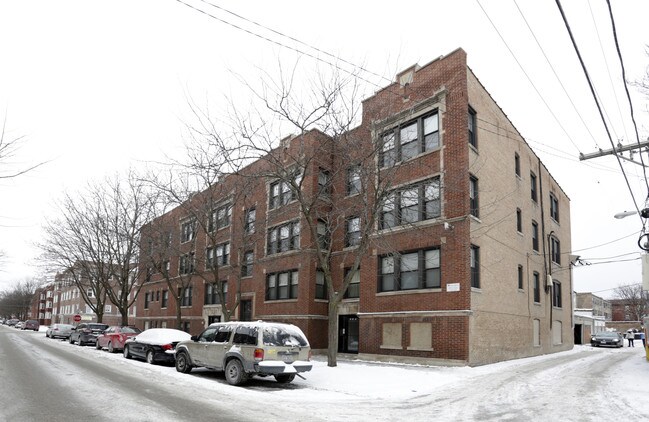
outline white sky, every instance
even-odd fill
[[[0,183],[0,247],[7,255],[0,277],[0,289],[33,274],[41,221],[52,214],[53,202],[65,190],[73,190],[128,166],[174,154],[181,147],[185,121],[190,121],[186,103],[188,95],[216,110],[225,106],[224,97],[238,98],[240,92],[233,73],[256,80],[260,69],[276,68],[278,57],[293,63],[298,54],[228,25],[173,0],[52,1],[8,0],[0,2],[0,117],[7,116],[7,138],[24,136],[24,144],[14,162],[25,167],[48,159],[52,162],[27,175]],[[391,79],[396,72],[415,63],[424,64],[461,46],[467,52],[470,67],[537,153],[571,199],[572,245],[576,254],[595,262],[639,258],[637,239],[642,225],[638,216],[614,221],[613,214],[635,207],[614,157],[578,162],[577,155],[611,147],[581,69],[554,1],[510,0],[479,0],[517,59],[513,57],[475,0],[416,2],[345,2],[334,0],[315,6],[298,1],[271,2],[259,1],[213,3],[324,51],[318,52],[246,22],[200,0],[187,0],[193,7],[329,62],[326,52]],[[621,76],[605,1],[567,0],[563,6],[607,116],[614,139],[636,142]],[[611,0],[628,80],[641,79],[649,62],[645,49],[649,41],[645,20],[649,13],[649,1]],[[636,260],[577,268],[574,272],[574,289],[610,297],[615,286],[641,281],[640,262]],[[643,208],[647,190],[640,165],[623,164],[639,208]],[[630,87],[641,141],[648,136],[647,100]],[[562,89],[536,43],[535,35],[570,97]],[[369,73],[362,76],[383,87],[388,82]],[[317,66],[312,58],[301,57],[301,64]],[[534,32],[530,33],[517,5]],[[368,85],[364,91],[369,94],[376,88]]]

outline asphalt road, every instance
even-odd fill
[[[43,332],[22,331],[0,325],[0,420],[13,422],[30,421],[131,421],[206,420],[239,421],[254,420],[239,412],[233,412],[201,399],[200,392],[179,390],[170,385],[152,382],[127,368],[120,368],[100,359],[96,360],[44,341],[35,337],[45,337]]]

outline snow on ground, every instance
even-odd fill
[[[396,420],[407,415],[410,420],[443,420],[448,417],[457,420],[474,420],[479,412],[485,411],[485,420],[537,420],[569,414],[574,409],[574,415],[560,420],[591,420],[610,403],[623,412],[630,405],[636,415],[649,415],[649,365],[642,347],[616,349],[594,348],[584,344],[565,352],[515,360],[477,367],[444,367],[395,364],[339,359],[337,367],[328,367],[324,356],[315,356],[313,370],[304,374],[306,380],[297,378],[288,386],[281,386],[271,378],[257,378],[243,387],[234,387],[227,384],[222,375],[201,369],[194,369],[190,375],[178,373],[173,366],[150,365],[140,361],[124,359],[121,353],[113,354],[90,347],[80,347],[67,342],[48,339],[42,334],[42,340],[104,362],[152,381],[166,384],[201,395],[208,402],[246,401],[265,402],[271,407],[283,406],[290,411],[303,416],[311,414],[317,419],[332,421],[345,420]],[[526,417],[516,406],[524,406],[527,398],[534,395],[536,402],[549,395],[549,401],[566,401],[546,414],[536,414],[533,406]],[[473,397],[484,402],[467,406]],[[501,413],[503,407],[510,408],[513,415]],[[548,388],[553,394],[545,394],[541,388]],[[457,413],[468,407],[467,414]],[[561,378],[573,379],[563,384]],[[370,418],[367,409],[373,409]],[[301,417],[293,420],[306,420]]]

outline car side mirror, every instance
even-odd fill
[[[191,335],[191,340],[195,342],[198,341],[198,336],[194,335],[192,337]]]

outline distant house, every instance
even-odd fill
[[[612,320],[612,307],[611,302],[591,293],[575,293],[574,322],[575,344],[588,344],[590,341],[590,335],[606,330],[607,326],[606,322]]]
[[[352,138],[360,145],[352,154],[337,155],[333,138],[315,130],[283,141],[282,149],[304,155],[328,145],[333,153],[320,155],[305,168],[300,189],[304,195],[321,195],[322,206],[349,209],[338,229],[329,232],[323,219],[321,238],[304,229],[305,218],[296,205],[291,187],[281,181],[260,177],[245,200],[231,200],[236,177],[227,177],[212,191],[199,195],[218,195],[214,211],[218,242],[210,244],[181,206],[162,216],[170,232],[165,237],[176,252],[167,256],[165,269],[146,272],[138,299],[136,323],[140,328],[174,326],[176,304],[161,273],[167,273],[175,280],[192,277],[181,299],[182,327],[194,335],[221,318],[222,307],[213,285],[217,281],[229,286],[225,300],[231,305],[241,300],[233,319],[286,321],[300,326],[316,351],[327,348],[328,300],[313,252],[315,242],[330,242],[333,282],[339,286],[352,263],[349,252],[356,246],[362,215],[361,191],[359,157],[379,145],[380,151],[370,165],[376,174],[392,171],[394,185],[375,224],[372,249],[365,255],[339,310],[337,351],[371,359],[437,363],[455,365],[477,365],[568,350],[574,343],[570,257],[571,243],[569,198],[468,66],[465,51],[458,49],[425,65],[415,65],[398,74],[396,81],[363,101],[362,124],[337,143]],[[215,258],[221,266],[218,280],[210,280],[204,273]],[[148,263],[147,227],[143,228],[140,264]],[[269,161],[262,157],[241,172],[252,171]]]

